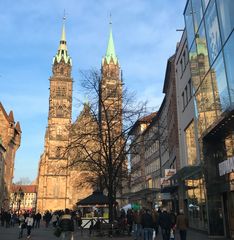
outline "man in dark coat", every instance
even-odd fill
[[[143,214],[141,220],[141,222],[144,234],[144,240],[152,240],[153,234],[153,226],[154,226],[152,214],[151,216],[150,211],[148,208]]]
[[[71,240],[72,236],[73,236],[74,228],[74,222],[70,213],[69,209],[65,209],[65,212],[61,217],[59,221],[59,227],[61,228],[62,234],[62,239],[67,240]]]
[[[159,217],[159,224],[161,228],[163,239],[164,240],[169,240],[170,238],[170,231],[172,226],[172,222],[170,216],[165,208],[164,208],[162,212]]]

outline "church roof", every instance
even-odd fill
[[[108,64],[109,64],[111,60],[111,58],[116,65],[118,61],[118,60],[117,56],[116,56],[114,43],[112,31],[112,29],[111,25],[112,25],[110,22],[110,32],[109,36],[107,49],[105,57],[103,58],[103,62],[104,64],[105,59]]]
[[[62,33],[60,41],[60,43],[57,54],[55,56],[53,59],[53,65],[56,61],[58,63],[62,61],[63,60],[64,62],[69,64],[72,65],[72,61],[70,56],[68,54],[67,46],[66,41],[65,24],[65,17],[64,20],[62,28]]]

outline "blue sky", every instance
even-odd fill
[[[31,181],[36,178],[39,160],[44,148],[44,136],[48,118],[49,80],[51,73],[52,60],[57,51],[61,34],[63,13],[65,8],[67,17],[66,24],[66,34],[68,51],[73,60],[73,69],[72,74],[74,79],[73,120],[79,114],[76,98],[81,98],[82,94],[79,88],[79,71],[94,68],[100,68],[101,58],[105,54],[109,32],[109,14],[112,14],[112,25],[116,52],[122,68],[124,81],[129,89],[135,91],[138,98],[149,101],[149,107],[155,110],[159,107],[163,97],[162,90],[167,60],[175,51],[176,44],[180,39],[182,33],[175,31],[184,27],[183,12],[186,0],[78,0],[19,0],[15,1],[0,1],[0,100],[8,113],[13,110],[16,121],[20,122],[22,130],[22,143],[16,155],[14,182],[23,177],[28,177]]]

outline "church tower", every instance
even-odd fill
[[[122,85],[121,72],[119,62],[115,52],[115,48],[114,43],[112,31],[112,24],[110,21],[110,31],[107,49],[106,53],[102,60],[101,72],[100,91],[99,115],[101,127],[105,127],[107,122],[111,122],[111,123],[116,131],[122,131]]]
[[[40,158],[38,178],[38,192],[37,209],[41,211],[50,210],[63,209],[70,206],[69,181],[69,173],[66,167],[68,163],[68,159],[64,150],[65,150],[69,140],[69,132],[71,127],[72,109],[72,89],[73,81],[71,76],[72,62],[67,49],[65,30],[65,17],[62,28],[62,35],[57,53],[53,59],[52,71],[52,75],[49,80],[50,80],[49,112],[48,117],[48,125],[46,130],[44,151]]]

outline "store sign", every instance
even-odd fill
[[[164,187],[169,186],[171,185],[170,178],[172,176],[176,173],[176,169],[165,169],[165,177],[163,178],[161,178],[161,186]]]
[[[169,177],[173,176],[176,172],[176,169],[165,169],[165,177]]]
[[[226,160],[220,163],[219,164],[219,175],[222,176],[226,174],[230,173],[234,171],[234,157],[230,157],[232,158],[229,158]]]
[[[165,178],[161,178],[161,186],[163,187],[170,186],[170,181],[168,177],[163,177]]]

